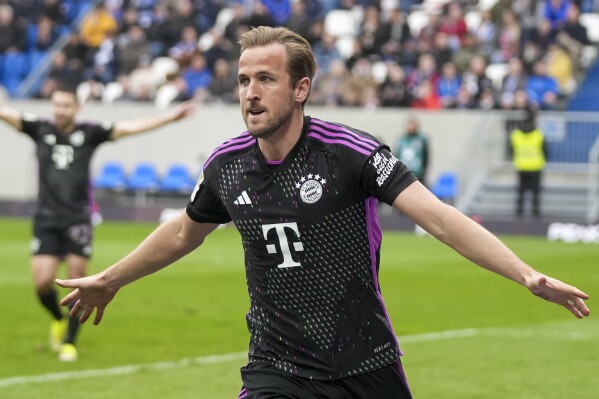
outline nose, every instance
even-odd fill
[[[250,81],[247,86],[246,88],[246,92],[245,94],[246,100],[256,100],[260,98],[258,88],[254,81]]]

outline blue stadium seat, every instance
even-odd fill
[[[22,81],[29,71],[29,59],[27,53],[10,53],[4,55],[4,65],[2,79],[2,83],[11,95],[15,93]]]
[[[458,193],[458,178],[456,174],[452,172],[442,172],[439,176],[436,182],[431,188],[431,192],[437,196],[441,201],[451,202],[455,201]]]
[[[161,191],[170,192],[187,193],[191,191],[195,183],[192,179],[186,166],[182,164],[173,164],[168,169],[161,181],[160,187]]]
[[[107,162],[102,168],[100,174],[93,182],[94,189],[95,188],[111,190],[120,191],[124,190],[127,186],[127,181],[126,174],[124,168],[120,163],[116,162]]]
[[[138,191],[155,192],[159,190],[159,177],[155,167],[153,164],[144,162],[137,165],[127,181],[127,189]]]

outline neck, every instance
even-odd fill
[[[75,126],[75,124],[74,120],[63,126],[56,126],[57,129],[59,133],[64,134],[68,134],[72,132]]]
[[[266,138],[258,138],[258,145],[266,161],[276,161],[283,160],[293,148],[300,138],[302,132],[304,115],[302,111],[298,112],[294,112],[292,118],[270,137]]]

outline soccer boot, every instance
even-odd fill
[[[58,357],[60,361],[65,362],[73,362],[77,360],[78,356],[76,347],[72,344],[67,343],[63,343],[60,349],[59,355]]]
[[[66,333],[68,322],[67,318],[64,318],[60,320],[53,320],[51,323],[49,338],[49,342],[51,349],[57,352],[60,351],[62,343],[64,339]]]

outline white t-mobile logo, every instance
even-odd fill
[[[295,234],[295,236],[290,238],[301,237],[296,223],[280,223],[263,225],[262,227],[265,240],[268,240],[268,233],[275,228],[278,237],[280,252],[277,250],[277,246],[274,244],[267,244],[266,247],[269,254],[273,254],[282,253],[283,257],[283,262],[277,266],[279,268],[296,267],[302,265],[298,262],[295,262],[292,256],[286,231],[286,229],[291,229]],[[292,242],[294,251],[303,251],[304,249],[301,241],[294,241]]]

